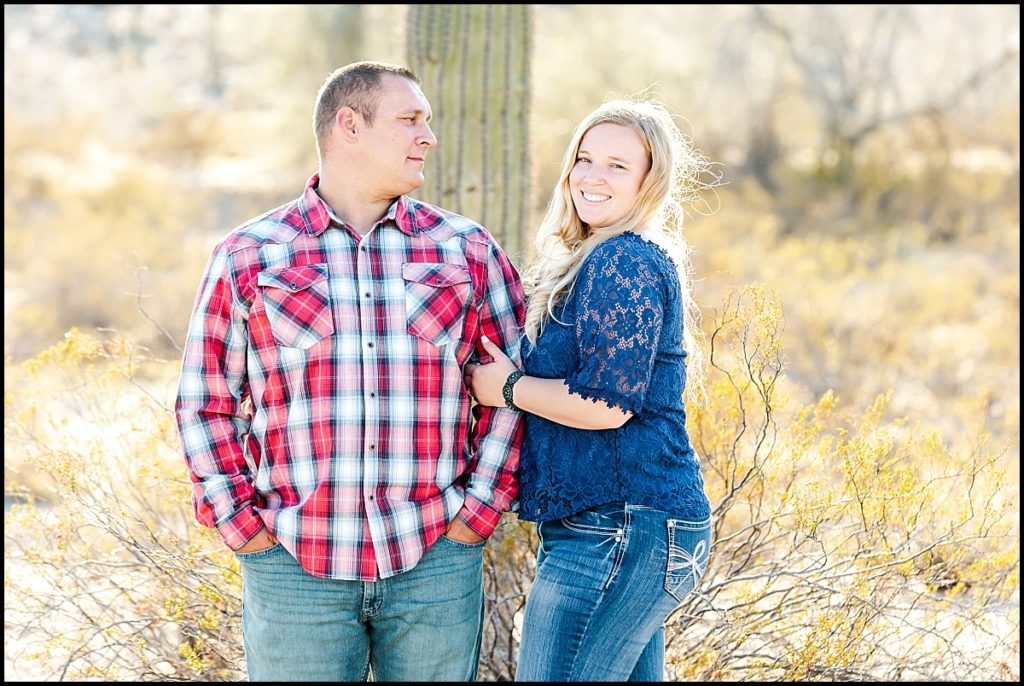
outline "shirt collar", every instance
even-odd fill
[[[319,173],[314,173],[307,182],[303,194],[299,199],[300,210],[305,220],[308,233],[314,236],[318,236],[332,225],[341,225],[342,221],[319,195],[316,191],[319,180]],[[401,195],[391,205],[381,221],[392,223],[404,233],[410,236],[416,236],[419,231],[415,219],[415,212],[408,196]]]

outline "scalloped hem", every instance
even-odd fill
[[[602,401],[611,407],[616,407],[625,412],[630,412],[635,415],[641,414],[643,403],[624,395],[608,389],[597,389],[584,386],[580,381],[566,377],[565,381],[570,393],[575,394],[585,399]]]

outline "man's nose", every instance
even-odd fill
[[[437,139],[432,130],[427,125],[426,129],[426,133],[420,137],[419,143],[426,147],[430,147],[436,144]]]

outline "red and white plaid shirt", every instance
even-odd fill
[[[463,381],[462,366],[484,354],[478,342],[484,334],[519,363],[519,337],[525,313],[522,285],[515,269],[484,228],[465,218],[402,195],[365,237],[343,224],[315,192],[319,177],[313,175],[301,197],[235,229],[215,248],[200,286],[185,345],[176,409],[180,437],[192,482],[197,521],[218,530],[229,547],[238,549],[265,524],[312,576],[374,581],[412,569],[464,505],[463,519],[478,535],[489,536],[517,494],[516,472],[522,435],[521,415],[509,409],[472,406]]]

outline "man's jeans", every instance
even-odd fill
[[[483,605],[482,564],[484,543],[464,544],[441,536],[412,570],[374,582],[323,579],[307,574],[281,544],[253,553],[237,554],[243,575],[243,637],[250,681],[365,681],[371,669],[375,681],[473,681],[476,675],[481,638]]]
[[[557,520],[545,521],[538,528],[541,540],[536,577],[527,601],[516,676],[516,681],[661,681],[664,677],[664,621],[681,600],[694,589],[707,568],[711,519],[695,522],[675,518],[666,512],[639,505],[613,503]]]

